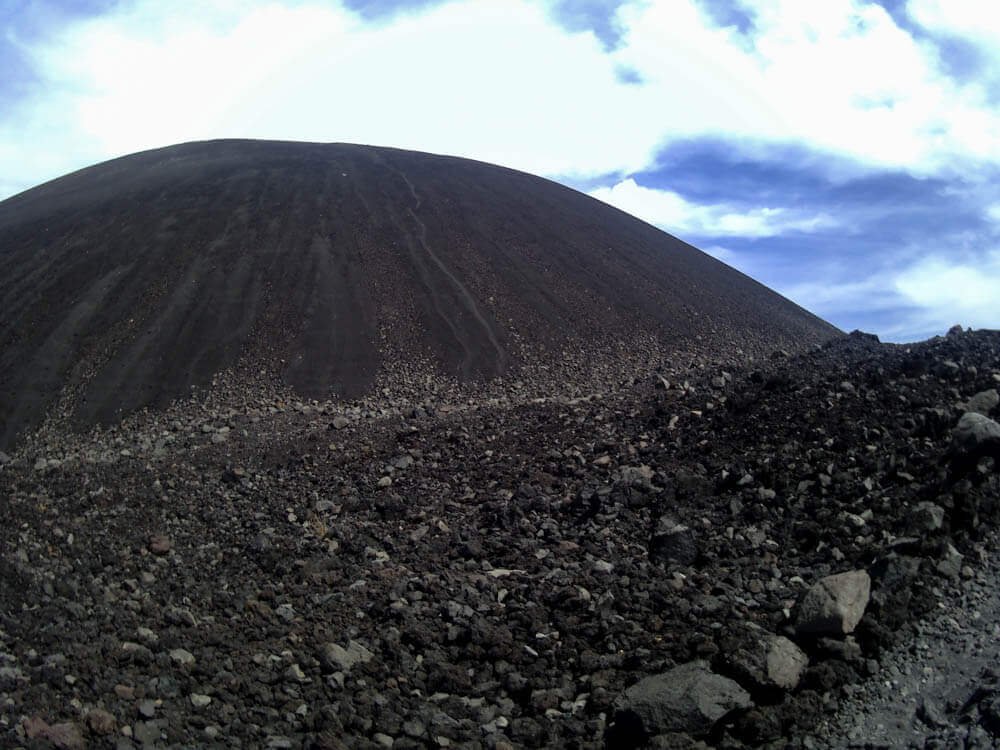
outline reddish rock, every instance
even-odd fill
[[[66,722],[50,725],[44,720],[39,717],[32,717],[24,721],[23,726],[26,736],[30,739],[36,739],[48,741],[58,750],[83,750],[86,744],[79,726],[72,722]]]
[[[86,721],[89,728],[93,733],[100,735],[109,735],[115,732],[117,725],[115,717],[110,713],[102,709],[94,709],[87,714]]]
[[[172,548],[172,543],[170,539],[163,535],[157,534],[150,537],[148,544],[149,551],[155,555],[159,556],[163,556],[168,554]]]

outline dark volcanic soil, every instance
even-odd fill
[[[30,438],[0,470],[0,694],[0,745],[34,747],[637,747],[835,747],[866,740],[854,724],[827,727],[831,716],[906,672],[898,648],[938,649],[939,603],[957,620],[996,599],[991,553],[998,503],[1000,332],[963,332],[902,348],[856,333],[794,357],[781,353],[729,368],[634,370],[626,383],[586,397],[526,382],[475,392],[452,388],[405,397],[389,391],[353,404],[286,400],[219,380],[214,390],[166,412],[135,415],[120,427],[82,436],[52,430]],[[976,690],[950,703],[932,696],[913,735],[896,733],[888,744],[989,747],[1000,734],[997,674],[974,675]],[[841,608],[818,617],[810,604],[824,590]]]
[[[357,397],[372,393],[380,377],[407,365],[433,377],[487,378],[547,362],[589,346],[591,358],[605,358],[608,345],[652,345],[683,360],[690,352],[757,353],[779,347],[793,351],[837,334],[833,328],[755,282],[673,237],[584,195],[536,177],[476,162],[376,147],[248,141],[190,143],[118,159],[60,178],[0,204],[0,450],[52,412],[83,426],[112,422],[142,406],[161,406],[209,385],[215,373],[236,366],[244,379],[282,381],[306,398]]]

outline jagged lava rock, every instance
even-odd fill
[[[963,414],[953,432],[953,443],[955,452],[960,455],[972,454],[991,447],[1000,447],[1000,424],[982,414],[970,411]]]
[[[853,632],[862,618],[870,598],[871,588],[871,580],[868,573],[862,570],[855,570],[826,577],[817,582],[805,595],[799,606],[796,629],[799,634],[833,635],[843,635]]]
[[[708,734],[718,721],[734,710],[747,708],[752,705],[750,695],[735,681],[714,673],[705,661],[695,661],[674,668],[662,674],[647,677],[626,690],[616,701],[617,721],[625,723],[638,720],[643,732],[649,736],[671,732],[685,732],[695,736]]]
[[[729,657],[729,664],[741,680],[758,690],[791,690],[798,686],[802,676],[809,663],[808,655],[792,641],[784,636],[769,633],[757,635],[747,646]]]
[[[656,530],[651,539],[649,547],[650,557],[668,563],[685,566],[691,564],[697,559],[698,551],[697,542],[694,531],[689,526],[677,523],[671,519],[661,519]]]
[[[981,414],[988,417],[990,413],[1000,402],[1000,395],[996,389],[988,389],[975,394],[966,402],[965,407],[966,411]]]

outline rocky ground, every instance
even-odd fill
[[[990,747],[1000,735],[1000,683],[995,669],[997,596],[994,533],[998,507],[1000,332],[953,332],[921,344],[894,347],[857,333],[795,357],[782,353],[737,367],[633,372],[620,386],[589,395],[504,386],[502,393],[447,393],[347,404],[293,402],[230,389],[226,400],[191,400],[165,413],[140,415],[117,429],[81,436],[44,431],[0,463],[0,745],[12,747],[392,747],[841,747],[845,746]]]
[[[997,670],[1000,663],[1000,595],[996,582],[1000,571],[993,538],[990,543],[995,553],[960,585],[949,587],[938,595],[937,609],[925,620],[914,624],[914,634],[881,657],[879,673],[875,679],[852,686],[836,712],[822,720],[819,746],[862,748],[994,748],[997,744],[998,717],[997,698],[1000,693]]]

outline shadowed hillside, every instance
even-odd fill
[[[670,351],[724,352],[739,348],[749,353],[806,346],[837,334],[835,329],[764,287],[677,239],[602,203],[546,180],[473,161],[367,146],[243,141],[186,144],[124,157],[68,175],[0,203],[0,448],[12,444],[25,428],[38,423],[61,396],[75,424],[110,422],[142,406],[161,406],[209,383],[225,367],[281,379],[306,397],[364,396],[387,367],[420,362],[463,380],[506,374],[571,347],[598,349],[601,343],[651,338]]]

